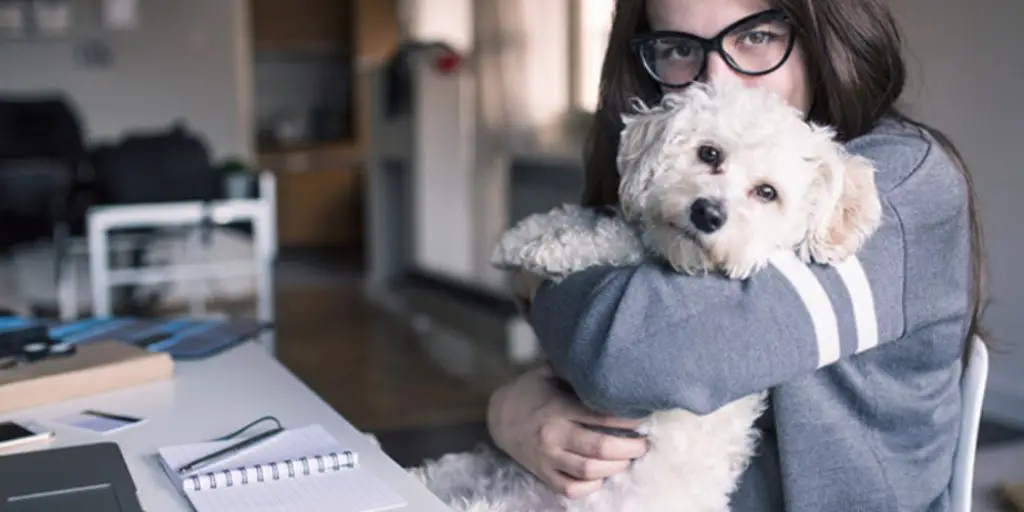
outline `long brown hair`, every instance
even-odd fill
[[[885,0],[775,0],[776,4],[793,19],[799,44],[805,53],[812,89],[812,101],[808,120],[833,126],[841,140],[846,141],[868,133],[882,117],[891,116],[929,132],[956,163],[967,183],[971,233],[973,282],[971,315],[965,352],[975,335],[981,335],[981,319],[985,302],[985,271],[981,231],[972,176],[957,149],[943,133],[900,112],[896,105],[905,85],[906,71],[900,32]],[[615,165],[622,113],[627,112],[632,96],[651,101],[660,95],[659,87],[644,71],[628,44],[630,37],[650,29],[646,11],[646,0],[617,0],[612,27],[601,73],[598,109],[586,142],[584,157],[586,172],[582,203],[589,206],[615,205],[618,201],[618,175]]]

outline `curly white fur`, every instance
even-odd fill
[[[650,257],[660,258],[682,273],[718,272],[737,279],[748,278],[780,251],[795,251],[805,262],[836,263],[853,254],[878,225],[881,213],[870,162],[847,154],[829,129],[802,121],[800,114],[771,92],[723,82],[714,86],[697,84],[665,97],[653,108],[635,101],[636,114],[625,116],[619,155],[621,212],[605,213],[570,205],[529,217],[503,234],[492,259],[501,268],[527,270],[557,281],[594,265],[632,265]],[[412,470],[430,489],[457,510],[479,512],[541,512],[554,511],[595,512],[723,512],[756,446],[754,422],[764,412],[766,391],[740,399],[702,417],[684,410],[658,411],[647,419],[644,428],[652,449],[625,473],[607,480],[602,490],[574,501],[558,495],[514,461],[487,449],[448,455]],[[713,201],[722,222],[713,226],[696,211],[698,200]]]

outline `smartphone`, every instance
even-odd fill
[[[46,441],[54,437],[54,432],[51,430],[34,423],[22,423],[7,421],[5,422],[0,422],[0,451],[22,446],[36,442]]]

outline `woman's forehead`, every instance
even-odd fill
[[[652,30],[671,30],[691,33],[703,37],[711,37],[717,34],[723,29],[738,20],[771,7],[769,0],[647,0],[647,13]]]

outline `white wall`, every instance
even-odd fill
[[[511,175],[510,168],[516,154],[536,150],[558,134],[558,128],[563,125],[571,104],[570,85],[571,81],[570,40],[566,28],[570,26],[570,2],[566,0],[473,0],[474,50],[472,66],[475,71],[476,102],[475,123],[475,183],[474,187],[476,220],[474,238],[476,273],[480,283],[498,290],[505,290],[507,274],[492,267],[490,259],[494,245],[509,224]]]
[[[430,71],[429,62],[418,68],[413,142],[414,178],[414,257],[417,267],[480,286],[503,288],[504,274],[492,268],[489,261],[493,245],[507,224],[508,166],[513,147],[530,149],[539,144],[545,130],[560,126],[570,106],[569,74],[568,1],[543,0],[404,0],[400,5],[406,30],[416,39],[445,41],[464,54],[467,59],[457,76],[441,76]]]
[[[473,176],[474,140],[474,89],[471,75],[464,73],[445,75],[436,72],[432,60],[416,60],[413,66],[415,80],[412,160],[413,182],[414,261],[420,268],[459,280],[472,281],[475,276]],[[472,0],[410,0],[402,3],[409,36],[421,41],[441,41],[451,45],[459,53],[466,55],[472,50]]]
[[[133,30],[109,31],[103,28],[101,13],[102,2],[98,0],[73,0],[75,26],[70,36],[55,41],[3,40],[0,44],[0,94],[64,91],[74,100],[90,141],[119,137],[127,129],[161,128],[178,119],[185,119],[190,127],[205,135],[216,157],[239,155],[246,157],[253,155],[251,125],[251,59],[249,51],[248,0],[142,0],[138,1],[139,27]],[[80,43],[91,38],[104,40],[112,50],[113,60],[109,68],[93,68],[83,65],[76,56]]]
[[[908,43],[912,82],[905,98],[912,103],[911,112],[944,131],[955,142],[973,171],[988,247],[992,301],[987,318],[994,335],[990,391],[986,398],[986,414],[1024,425],[1024,331],[1024,267],[1019,263],[1024,252],[1024,167],[1019,155],[1024,128],[1024,59],[1019,50],[1024,46],[1024,2],[1017,0],[902,0],[891,3],[902,23]]]

